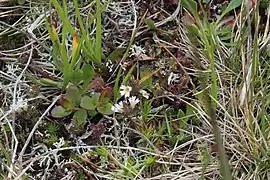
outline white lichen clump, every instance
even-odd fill
[[[168,78],[168,85],[170,85],[175,82],[179,82],[180,75],[179,77],[179,75],[172,72],[171,72]]]
[[[134,45],[131,46],[131,52],[130,56],[134,56],[132,55],[136,56],[145,55],[145,50],[140,46],[138,46],[134,44]]]

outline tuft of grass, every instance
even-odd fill
[[[201,63],[196,60],[199,57],[205,61],[210,66],[205,69],[199,68],[200,85],[201,85],[200,92],[197,93],[199,102],[203,105],[204,111],[200,110],[200,114],[205,114],[209,120],[214,133],[217,145],[217,151],[220,157],[221,167],[221,172],[224,179],[232,179],[225,153],[232,147],[232,144],[239,144],[232,149],[234,157],[243,158],[238,152],[244,153],[247,156],[253,158],[249,159],[248,167],[244,166],[244,168],[253,169],[252,173],[249,172],[246,178],[250,178],[254,177],[261,178],[266,178],[268,169],[267,165],[259,166],[260,163],[268,159],[266,154],[261,152],[267,152],[269,138],[264,138],[269,136],[269,131],[265,132],[265,118],[270,116],[267,112],[269,102],[263,100],[262,96],[268,97],[269,94],[267,82],[269,82],[268,76],[263,73],[269,72],[269,65],[265,65],[267,57],[260,52],[260,44],[264,44],[265,39],[258,38],[263,34],[259,29],[259,4],[255,5],[251,11],[249,3],[235,0],[231,2],[222,14],[221,18],[230,11],[242,5],[240,13],[236,16],[236,20],[230,33],[235,35],[228,43],[221,39],[220,34],[218,33],[222,19],[220,19],[216,22],[212,23],[208,23],[205,19],[200,19],[192,3],[184,1],[184,6],[191,12],[195,20],[195,24],[190,26],[196,26],[197,29],[186,27],[196,35],[197,41],[196,48],[193,44],[195,39],[189,39],[189,45],[190,57],[194,57],[194,51],[196,51],[194,61],[198,62],[199,67]],[[232,163],[233,177],[240,173]],[[221,57],[224,46],[228,49],[225,56]],[[207,79],[210,72],[211,80]],[[227,71],[231,72],[228,78]],[[207,72],[206,75],[201,72]],[[225,146],[225,152],[223,147],[221,146]],[[234,160],[231,157],[230,161]]]

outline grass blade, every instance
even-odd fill
[[[102,51],[102,26],[101,13],[99,13],[98,15],[97,13],[96,23],[97,21],[96,28],[96,32],[95,51],[96,58],[98,65],[101,65]],[[96,0],[97,10],[98,12],[101,7],[100,2],[100,0]]]

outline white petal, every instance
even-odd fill
[[[129,98],[130,107],[133,109],[135,108],[136,104],[137,104],[141,101],[135,97],[137,96],[133,96]]]
[[[119,103],[112,106],[111,110],[115,112],[122,113],[124,112],[123,107],[123,102],[122,101],[120,102]]]
[[[120,89],[125,90],[126,86],[122,85],[121,84]]]

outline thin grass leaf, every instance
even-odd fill
[[[197,2],[193,0],[181,0],[180,2],[182,6],[192,13],[193,15],[198,16]]]
[[[149,78],[153,78],[151,77],[160,70],[160,68],[154,71],[155,72],[150,73],[142,78],[139,82],[140,85],[145,81],[149,79]]]
[[[98,15],[102,14],[103,11],[111,1],[112,0],[110,0],[108,1],[101,6],[99,7],[101,8],[97,9],[96,13],[93,15],[89,14],[91,15],[91,17],[87,26],[87,29],[89,29],[91,25],[92,25],[94,21],[97,17]]]
[[[99,13],[98,15],[97,13],[96,24],[96,35],[95,54],[97,61],[98,65],[101,65],[102,55],[102,26],[101,13]],[[98,11],[101,7],[100,2],[100,0],[96,0],[97,9]]]
[[[63,85],[63,83],[61,82],[57,82],[50,79],[44,78],[40,78],[42,79],[38,80],[41,85],[44,86],[51,86],[62,87]]]
[[[67,16],[67,12],[65,0],[63,0],[64,9],[62,8],[61,7],[57,0],[52,0],[53,5],[55,8],[59,16],[63,23],[63,27],[64,26],[66,27],[68,32],[73,36],[74,36],[75,31],[70,23],[68,18]]]
[[[129,71],[123,80],[121,84],[122,85],[126,84],[127,80],[128,81],[132,74],[136,66],[136,64],[134,64]]]
[[[7,151],[5,147],[4,149],[4,147],[1,143],[0,141],[0,153],[1,151],[4,156],[7,162],[7,165],[10,166],[11,164],[11,160],[10,155],[8,151],[8,149]],[[2,161],[1,164],[3,163]]]
[[[172,130],[171,121],[169,119],[167,111],[165,114],[166,128],[167,126],[168,138],[171,139],[172,139]]]
[[[106,59],[107,60],[112,60],[110,61],[115,62],[117,57],[118,57],[126,50],[123,48],[118,48],[114,50]]]
[[[217,100],[218,96],[217,84],[217,80],[215,68],[215,64],[214,55],[216,47],[216,42],[214,42],[213,35],[211,35],[215,33],[215,31],[213,27],[212,27],[210,23],[207,24],[209,24],[208,28],[209,32],[210,35],[208,39],[209,41],[210,46],[206,47],[208,51],[208,57],[210,62],[211,70],[211,94],[214,99]],[[217,105],[216,105],[215,101],[213,103],[215,109]]]
[[[229,4],[226,8],[222,13],[218,20],[217,20],[216,24],[219,24],[220,20],[228,13],[232,10],[240,6],[241,5],[243,0],[231,0]]]
[[[97,63],[97,60],[95,58],[93,48],[91,44],[87,41],[85,41],[84,45],[82,47],[84,54],[85,52],[87,56],[91,62]],[[89,64],[89,61],[85,61],[88,62]]]
[[[224,180],[233,180],[229,164],[225,150],[223,144],[222,137],[217,124],[216,109],[215,110],[211,104],[211,100],[216,100],[208,94],[207,95],[207,91],[203,92],[205,93],[207,99],[206,100],[206,106],[208,107],[209,111],[208,110],[208,115],[210,118],[210,120],[215,139],[217,150],[219,156],[220,166],[220,171],[222,176]]]
[[[94,46],[93,42],[94,43],[90,38],[89,40],[89,36],[88,32],[85,27],[82,19],[80,15],[79,7],[77,1],[78,0],[73,0],[75,8],[76,17],[77,17],[80,28],[82,35],[82,41],[84,41],[83,47],[82,48],[83,50],[87,55],[91,61],[97,64],[99,64],[98,60],[95,57]]]
[[[114,92],[114,103],[116,103],[120,95],[119,92],[119,84],[122,70],[121,67],[118,71],[117,77],[116,77],[113,90]]]

